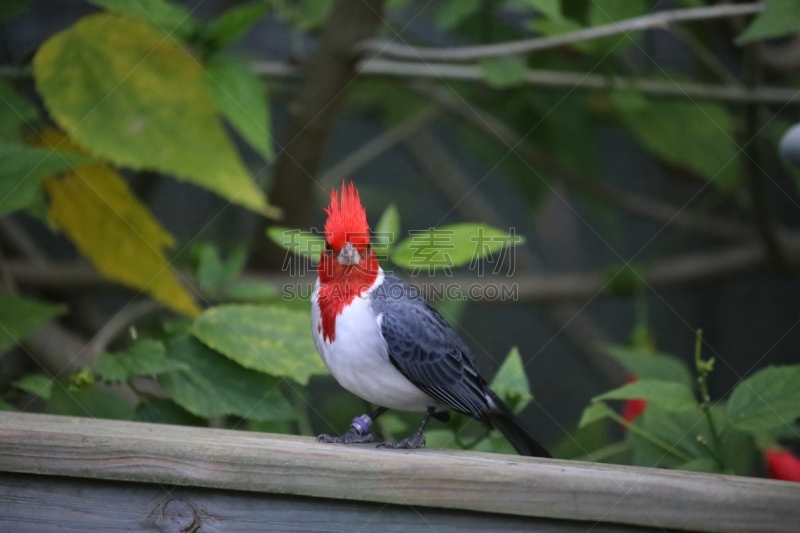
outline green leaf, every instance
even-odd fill
[[[800,365],[767,367],[740,383],[734,390],[729,399],[727,412],[730,424],[734,427],[744,431],[754,432],[765,431],[784,425],[791,425],[800,415]]]
[[[661,410],[654,406],[649,406],[634,424],[666,446],[661,446],[632,430],[628,431],[627,437],[630,441],[634,452],[634,464],[639,466],[654,467],[678,468],[695,459],[710,457],[709,452],[698,442],[697,437],[704,439],[709,445],[713,445],[713,437],[703,411],[699,407],[681,412],[669,412]]]
[[[481,60],[479,64],[484,78],[489,86],[499,89],[503,89],[524,84],[528,69],[524,59],[518,56],[505,56],[503,57],[493,58]]]
[[[30,374],[19,379],[12,383],[13,387],[23,391],[40,397],[46,400],[50,398],[53,388],[53,380],[48,377],[41,374]]]
[[[1,399],[0,400],[0,411],[18,411],[18,409],[14,406]]]
[[[390,251],[397,242],[400,235],[400,225],[399,212],[394,204],[390,204],[383,213],[373,233],[372,243],[372,247],[380,259],[388,255]]]
[[[524,243],[524,238],[486,225],[474,223],[461,223],[413,233],[412,236],[398,243],[391,254],[392,261],[402,267],[411,269],[428,268],[450,268],[464,265],[486,257],[494,258],[492,254],[499,251],[505,245],[514,245]]]
[[[253,280],[237,280],[229,284],[223,292],[225,299],[233,302],[250,303],[264,303],[273,302],[282,298],[282,292],[274,285],[270,283]]]
[[[216,58],[205,66],[206,86],[217,107],[241,136],[263,157],[268,161],[275,157],[270,134],[270,118],[265,86],[261,81],[245,64],[235,60]]]
[[[296,255],[307,257],[316,262],[325,248],[325,240],[323,236],[316,232],[304,231],[278,226],[272,226],[267,229],[267,236],[274,242],[285,249]]]
[[[667,412],[679,412],[692,410],[697,407],[697,401],[691,389],[685,385],[678,383],[648,379],[641,379],[638,381],[627,384],[593,398],[593,402],[601,400],[613,400],[642,399],[648,402],[648,409],[652,404]]]
[[[594,422],[608,417],[611,415],[615,414],[613,410],[604,403],[600,401],[596,401],[584,409],[583,413],[578,425],[578,428],[583,428]]]
[[[191,329],[192,334],[211,348],[223,354],[244,367],[274,376],[290,378],[303,385],[307,384],[310,376],[327,374],[327,369],[318,355],[312,338],[308,313],[289,310],[281,307],[246,305],[225,305],[208,309],[197,319]]]
[[[121,166],[160,171],[208,189],[233,202],[258,212],[273,215],[277,212],[268,206],[263,194],[256,187],[216,116],[216,109],[206,89],[203,68],[188,50],[138,20],[107,14],[87,16],[68,29],[53,36],[40,47],[34,59],[34,76],[38,90],[53,118],[72,139],[91,153]]]
[[[554,20],[559,20],[563,19],[561,4],[561,0],[525,0],[525,3],[528,4],[535,9],[545,17]]]
[[[589,2],[588,19],[589,25],[594,26],[605,25],[647,14],[650,8],[645,0],[600,0]],[[598,54],[617,53],[624,51],[634,44],[633,40],[639,32],[626,32],[621,34],[591,41],[587,43],[591,47],[593,52]]]
[[[709,457],[702,457],[693,459],[677,467],[677,469],[681,470],[697,472],[716,473],[721,473],[720,467],[716,461]]]
[[[35,107],[29,102],[17,94],[7,82],[0,82],[0,142],[8,142],[20,139],[20,129],[22,125],[29,124],[37,118],[38,113]]]
[[[46,411],[51,414],[108,419],[132,420],[134,415],[133,408],[115,395],[102,389],[92,388],[76,391],[70,391],[60,385],[53,389],[51,397],[47,404]]]
[[[800,31],[800,4],[795,0],[771,0],[766,3],[765,9],[745,30],[735,41],[737,45],[741,46],[755,41],[786,36]]]
[[[734,139],[735,131],[733,119],[725,107],[717,103],[670,100],[651,101],[636,91],[615,91],[610,97],[621,121],[639,140],[652,153],[672,164],[687,168],[712,181],[717,188],[724,191],[731,190],[739,183],[738,147]]]
[[[188,365],[190,369],[168,373],[159,377],[160,383],[176,403],[194,415],[206,418],[231,415],[257,420],[290,420],[294,418],[293,410],[278,389],[279,380],[264,374],[245,369],[189,336],[173,338],[167,342],[167,356],[171,359]]]
[[[211,41],[218,47],[223,47],[238,39],[249,29],[262,18],[265,13],[271,8],[268,2],[261,1],[251,3],[229,9],[219,17],[208,24],[203,33],[205,38]]]
[[[2,353],[22,340],[38,326],[65,312],[66,308],[62,305],[55,305],[13,295],[0,293],[0,353]]]
[[[693,383],[693,378],[686,364],[674,357],[666,354],[652,353],[622,346],[606,345],[601,350],[618,361],[628,369],[631,374],[637,376],[639,379],[669,381],[692,387]]]
[[[438,27],[445,29],[454,29],[467,18],[476,14],[480,6],[481,0],[447,0],[441,4],[436,13],[436,22]]]
[[[174,35],[181,38],[185,38],[195,31],[198,21],[192,17],[189,11],[182,7],[165,0],[86,0],[99,7],[143,21],[166,34]]]
[[[207,421],[188,412],[171,400],[154,398],[141,402],[136,408],[134,416],[135,420],[144,422],[204,427],[208,425]]]
[[[95,367],[101,378],[106,381],[125,381],[133,377],[163,374],[171,371],[188,369],[186,364],[167,358],[164,345],[159,341],[148,339],[144,339],[135,343],[127,350],[114,353],[99,353],[95,360]]]
[[[22,144],[0,142],[0,159],[3,163],[0,167],[0,215],[2,215],[31,206],[41,194],[41,183],[43,179],[52,175],[70,170],[75,166],[87,161],[87,157],[73,152],[62,151],[46,148],[29,146]]]
[[[514,413],[519,413],[532,401],[533,397],[531,393],[529,384],[518,348],[513,347],[495,376],[491,385],[492,390],[511,408]]]
[[[289,5],[288,12],[285,4],[275,4],[278,9],[283,8],[291,23],[297,30],[306,31],[316,29],[323,25],[327,18],[333,4],[333,0],[299,0]]]
[[[214,245],[209,243],[200,243],[192,251],[197,260],[196,275],[199,286],[204,291],[214,293],[222,290],[240,274],[245,265],[247,258],[247,247],[239,246],[235,247],[228,255],[225,261],[221,259],[218,248]]]

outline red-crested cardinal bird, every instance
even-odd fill
[[[425,444],[423,430],[431,417],[447,420],[448,412],[436,410],[448,408],[473,417],[490,427],[498,428],[521,455],[550,457],[549,453],[517,423],[512,412],[492,390],[480,373],[466,344],[435,309],[422,297],[418,289],[396,277],[384,273],[370,244],[370,229],[357,191],[352,183],[343,187],[340,195],[332,191],[324,230],[327,243],[318,267],[318,277],[312,299],[311,320],[316,347],[331,373],[343,387],[357,396],[379,407],[372,413],[356,417],[351,426],[342,436],[319,435],[318,442],[351,443],[372,442],[370,427],[373,421],[388,409],[426,412],[421,425],[412,436],[399,442],[382,442],[382,447],[415,449]]]

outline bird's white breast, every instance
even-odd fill
[[[331,373],[341,386],[368,402],[392,409],[411,411],[424,411],[436,402],[414,385],[393,366],[389,359],[387,347],[380,330],[380,316],[373,311],[369,295],[383,282],[384,276],[381,269],[373,287],[353,300],[337,317],[335,323],[335,337],[332,342],[326,341],[322,334],[320,309],[317,298],[319,287],[318,280],[313,294],[311,318],[313,334],[317,350]]]

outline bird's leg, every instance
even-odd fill
[[[370,431],[371,424],[382,414],[388,409],[380,406],[370,414],[363,414],[353,419],[350,427],[343,435],[336,437],[326,434],[322,434],[317,437],[317,441],[323,443],[341,443],[346,444],[365,443],[372,442],[373,436]]]
[[[421,424],[418,430],[408,438],[398,442],[389,441],[385,441],[379,444],[377,447],[409,449],[416,449],[425,445],[425,438],[423,434],[424,429],[430,419],[434,414],[436,407],[429,407]]]

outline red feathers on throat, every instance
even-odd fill
[[[325,224],[325,233],[327,241],[336,252],[348,242],[360,249],[365,248],[369,244],[370,236],[369,226],[367,222],[365,207],[361,204],[358,191],[352,183],[348,184],[343,183],[340,197],[335,190],[331,191],[331,203],[325,210],[328,218]]]

